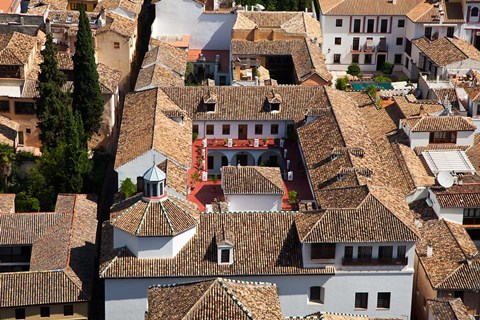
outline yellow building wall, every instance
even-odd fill
[[[88,12],[92,12],[95,8],[98,2],[99,1],[77,0],[69,0],[68,3],[67,9],[70,10],[79,10],[76,8],[80,8],[78,6],[83,3],[86,7],[86,11]]]
[[[71,316],[64,316],[64,304],[56,304],[50,305],[50,318],[40,317],[40,306],[29,306],[25,307],[25,311],[26,319],[31,320],[42,319],[53,319],[55,320],[60,319],[79,320],[88,319],[88,303],[84,302],[85,303],[77,303],[73,304],[73,308],[74,314]],[[0,320],[15,320],[15,308],[0,308]]]

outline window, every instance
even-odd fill
[[[339,54],[334,54],[334,63],[340,63],[340,61],[341,55]]]
[[[207,161],[208,169],[210,170],[214,169],[214,158],[213,156],[209,156],[207,157]]]
[[[408,69],[409,69],[409,61],[408,56],[405,60],[405,68]]]
[[[0,112],[9,112],[9,101],[0,101]]]
[[[277,135],[279,131],[279,125],[277,124],[271,124],[270,130],[270,134],[275,135]]]
[[[479,11],[477,7],[473,7],[475,8],[472,8],[471,12],[471,16],[473,17],[477,17],[479,15]]]
[[[352,259],[353,257],[353,246],[345,246],[344,253],[344,258],[347,259]]]
[[[20,309],[15,309],[15,319],[25,319],[25,309],[23,308],[18,308]]]
[[[343,19],[336,19],[336,27],[342,27],[343,25]]]
[[[372,246],[359,246],[358,249],[358,258],[361,259],[368,259],[372,258]]]
[[[400,28],[403,28],[405,25],[405,21],[404,19],[400,19],[399,21],[398,19],[398,24],[396,25]]]
[[[26,134],[31,134],[31,129],[30,128],[26,128]]]
[[[335,45],[341,45],[341,38],[340,37],[336,37],[334,41],[335,41]]]
[[[311,246],[311,259],[334,259],[335,257],[335,247],[336,247],[335,243],[312,243]]]
[[[395,54],[394,57],[394,63],[397,64],[401,64],[402,62],[401,63],[402,59],[402,54]]]
[[[387,33],[388,20],[384,19],[381,20],[380,28],[380,32],[383,33]]]
[[[50,307],[46,306],[47,307],[40,307],[40,316],[43,317],[50,317]]]
[[[255,127],[255,133],[256,135],[260,135],[263,134],[263,125],[261,124],[256,124]]]
[[[354,19],[354,23],[353,30],[354,33],[359,33],[360,31],[361,23],[361,19]]]
[[[450,131],[446,132],[431,132],[429,142],[432,143],[456,143],[456,134],[458,134],[454,131]]]
[[[20,145],[24,145],[24,133],[23,131],[19,131],[18,134],[18,144]]]
[[[391,293],[389,292],[379,292],[377,296],[377,308],[380,309],[389,309],[390,307],[390,303]]]
[[[372,55],[370,54],[365,54],[365,58],[364,63],[367,64],[371,64],[372,62]]]
[[[200,127],[196,124],[194,124],[193,127],[193,134],[197,134],[198,137],[199,128]]]
[[[398,37],[397,39],[396,37],[396,45],[403,45],[403,38],[402,37]]]
[[[368,307],[368,293],[362,292],[360,293],[355,293],[355,309],[367,309]]]
[[[406,39],[405,46],[405,53],[407,53],[410,57],[411,55],[411,51],[412,45],[410,40]]]
[[[230,125],[222,125],[222,134],[225,135],[229,135],[230,133]]]
[[[424,35],[427,39],[431,39],[432,33],[432,27],[425,27],[424,34]]]
[[[367,33],[373,33],[374,31],[374,26],[375,20],[373,19],[368,19],[367,22]]]
[[[209,112],[215,112],[215,103],[205,103],[206,107],[206,111]]]
[[[228,158],[226,156],[222,156],[221,161],[221,165],[224,166],[228,166]]]
[[[81,7],[82,5],[86,11],[86,5],[81,3],[71,3],[70,6],[71,10],[75,10],[80,11]]]
[[[480,224],[480,208],[465,208],[463,212],[463,224],[469,225],[474,224]]]
[[[221,263],[230,263],[230,249],[222,249],[221,252]]]
[[[64,305],[64,316],[72,316],[74,312],[73,311],[73,305]]]
[[[379,246],[379,251],[378,258],[381,259],[385,259],[392,258],[393,256],[393,246]]]
[[[120,43],[118,42],[114,42],[114,47],[115,49],[119,49],[120,47]]]
[[[447,37],[453,38],[454,37],[454,33],[455,29],[454,27],[448,27],[447,30]]]
[[[397,249],[397,259],[404,259],[406,256],[406,246],[398,246]]]
[[[280,109],[280,103],[270,103],[270,109],[271,113],[273,111],[279,111]]]
[[[68,15],[67,18],[66,22],[68,23],[72,22],[73,18],[73,16],[72,15]]]
[[[19,101],[15,102],[15,113],[18,114],[35,114],[34,102],[17,102]]]
[[[213,135],[214,133],[214,125],[207,125],[206,128],[206,134],[209,135]]]
[[[360,38],[358,37],[354,37],[352,43],[352,50],[357,51],[361,50],[360,49],[360,44],[359,46],[360,40]]]
[[[352,63],[357,63],[358,65],[359,61],[359,55],[357,54],[352,54]]]
[[[319,286],[312,286],[314,287],[310,287],[309,294],[309,302],[324,304],[324,288]]]

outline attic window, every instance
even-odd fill
[[[336,176],[337,181],[341,181],[346,178],[344,177],[347,175],[343,174],[337,174],[337,178]]]
[[[273,112],[279,112],[280,110],[280,103],[276,102],[272,102],[271,104],[270,102],[270,111]]]
[[[207,113],[208,112],[215,112],[215,103],[205,103]]]
[[[219,262],[224,263],[230,263],[230,249],[222,249],[221,252],[221,261]]]
[[[223,245],[218,246],[218,264],[222,265],[226,265],[233,264],[233,246],[228,243],[221,244]]]
[[[60,14],[56,14],[54,17],[54,21],[60,21]]]

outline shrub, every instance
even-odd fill
[[[360,74],[361,70],[357,63],[352,63],[348,66],[347,70],[347,74],[349,74],[353,76],[358,76]]]
[[[374,81],[378,83],[391,83],[392,79],[386,76],[383,76],[379,75],[381,76],[377,76],[373,78]]]
[[[370,85],[366,88],[367,93],[373,98],[375,98],[376,97],[377,89],[375,85],[372,84]]]
[[[192,141],[195,141],[198,137],[198,133],[193,133],[192,136]]]
[[[381,70],[383,73],[388,75],[392,74],[394,66],[395,65],[391,63],[387,61],[387,62],[384,63]]]
[[[335,86],[337,90],[345,90],[347,87],[349,83],[347,76],[342,78],[337,78]]]
[[[409,81],[409,78],[407,76],[403,75],[399,77],[398,80],[399,81]]]
[[[121,192],[125,199],[130,197],[135,194],[137,190],[135,185],[133,183],[129,177],[121,182],[121,186],[120,188]]]
[[[28,196],[25,192],[19,192],[15,198],[15,206],[16,212],[36,212],[40,211],[40,205],[39,200],[33,197]]]
[[[288,192],[288,203],[291,204],[296,204],[298,199],[297,200],[298,196],[298,192],[297,192],[293,190],[292,190]]]

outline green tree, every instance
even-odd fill
[[[337,78],[336,81],[335,88],[338,90],[345,90],[347,87],[349,82],[347,78],[345,77],[341,78]]]
[[[347,74],[349,74],[353,76],[358,76],[360,74],[361,70],[357,63],[352,63],[348,66],[347,70]]]
[[[64,137],[64,121],[67,110],[70,106],[71,102],[70,92],[65,92],[63,88],[67,80],[64,74],[58,69],[57,58],[57,51],[51,34],[48,33],[45,48],[42,52],[43,61],[40,66],[40,71],[37,83],[37,88],[39,95],[36,101],[36,114],[39,121],[38,126],[41,131],[40,138],[42,142],[43,148],[50,148],[55,147],[57,142]]]
[[[383,73],[388,75],[392,74],[394,66],[395,65],[389,62],[387,60],[383,65],[381,69]]]
[[[25,192],[21,192],[16,195],[15,200],[15,206],[16,212],[36,212],[40,211],[40,204],[39,200],[33,197],[31,197]]]
[[[88,141],[94,133],[99,130],[104,108],[104,103],[98,79],[98,75],[95,60],[92,36],[89,20],[86,14],[83,6],[81,6],[75,53],[73,57],[74,71],[73,110],[80,113],[83,123],[84,131]]]
[[[137,188],[136,187],[133,183],[129,177],[121,182],[121,186],[120,188],[121,192],[125,199],[130,197],[136,193],[137,192]]]
[[[8,192],[8,179],[12,172],[12,167],[15,160],[15,153],[13,147],[7,144],[2,143],[1,145],[0,143],[0,178],[2,179],[3,191],[4,192]]]
[[[367,93],[373,98],[375,99],[376,97],[377,92],[377,88],[375,87],[376,86],[372,84],[370,85],[366,88]]]

